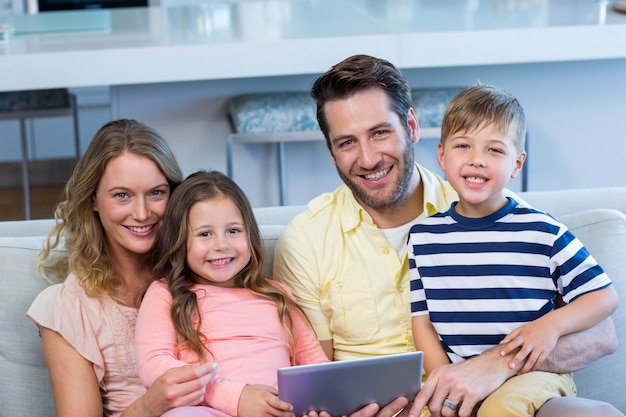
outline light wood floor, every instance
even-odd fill
[[[70,177],[77,161],[72,158],[62,158],[60,159],[40,159],[30,161],[28,166],[30,179],[31,217],[35,219],[52,218],[55,208],[65,184]],[[0,221],[11,220],[21,220],[25,219],[22,186],[22,167],[21,162],[0,162]]]
[[[57,203],[63,188],[62,184],[58,186],[31,186],[31,215],[33,219],[37,219],[52,218]],[[0,221],[9,220],[24,220],[24,205],[22,188],[0,188]]]

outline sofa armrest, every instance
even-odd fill
[[[607,209],[595,209],[569,215],[561,216],[557,219],[564,223],[583,243],[604,269],[612,280],[621,302],[612,318],[616,327],[620,347],[615,354],[604,357],[575,373],[575,379],[580,397],[590,398],[605,401],[622,410],[626,410],[626,401],[621,384],[616,384],[616,376],[626,375],[626,362],[622,359],[626,351],[626,290],[626,255],[624,251],[626,247],[626,215],[620,211]]]

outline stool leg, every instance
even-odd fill
[[[80,159],[81,154],[80,147],[80,135],[79,128],[78,111],[76,102],[76,98],[74,94],[70,94],[70,104],[72,109],[73,127],[74,131],[75,147],[75,154],[77,159]]]
[[[233,178],[233,155],[232,142],[230,136],[226,141],[226,173],[228,177]]]
[[[521,179],[521,191],[523,192],[528,191],[528,152],[529,142],[528,144],[529,136],[527,131],[525,141],[525,146],[527,154],[527,156],[523,168],[522,166]]]
[[[287,183],[285,169],[285,157],[284,142],[278,142],[278,158],[279,180],[280,202],[281,207],[287,205]]]
[[[26,220],[30,220],[31,218],[30,186],[29,169],[28,142],[25,119],[21,118],[20,121],[20,133],[22,153],[22,185],[24,197],[24,211]]]

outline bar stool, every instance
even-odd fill
[[[441,127],[446,108],[451,99],[467,87],[457,86],[453,87],[416,88],[411,90],[411,94],[415,113],[419,122],[420,130],[420,137],[426,139],[439,139],[441,134]]]
[[[80,149],[77,112],[75,97],[66,89],[51,89],[49,90],[38,90],[7,92],[0,93],[0,120],[19,120],[21,146],[22,184],[24,199],[25,220],[31,220],[30,181],[28,147],[28,140],[26,126],[26,120],[41,118],[71,116],[73,124],[75,147],[75,152],[77,159],[80,155]]]
[[[233,144],[254,144],[273,143],[277,144],[280,199],[280,205],[287,205],[286,189],[287,191],[286,166],[284,150],[285,143],[300,141],[315,141],[324,139],[316,119],[316,104],[309,94],[304,92],[289,92],[285,93],[266,93],[246,94],[233,97],[229,103],[229,117],[233,131],[226,139],[226,168],[228,176],[233,177]],[[453,87],[417,88],[411,91],[414,109],[420,125],[420,137],[426,139],[440,139],[441,125],[446,108],[451,99],[466,88],[461,86]],[[526,163],[522,172],[522,187],[524,192],[527,182]]]
[[[233,177],[233,144],[254,144],[275,143],[278,156],[279,192],[280,205],[287,205],[287,188],[285,150],[285,143],[293,142],[325,140],[320,130],[316,116],[316,104],[308,92],[285,92],[283,93],[268,93],[246,94],[233,97],[229,103],[229,116],[233,131],[226,139],[226,164],[227,176]]]

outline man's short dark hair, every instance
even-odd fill
[[[364,90],[374,87],[381,87],[388,96],[394,112],[398,115],[402,124],[406,128],[408,122],[407,117],[409,109],[413,106],[410,89],[407,80],[395,66],[386,60],[366,55],[354,55],[333,66],[316,80],[312,86],[311,93],[317,104],[317,117],[319,125],[327,141],[327,145],[330,150],[329,129],[324,109],[326,103],[331,100],[344,99]]]

